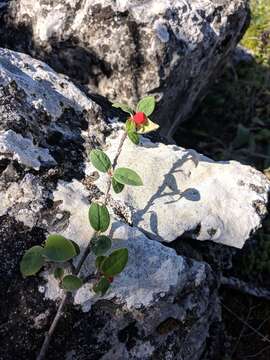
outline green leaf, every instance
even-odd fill
[[[62,279],[64,275],[64,269],[59,267],[57,267],[54,272],[54,277],[58,280],[62,280]]]
[[[112,179],[112,185],[113,189],[116,194],[120,193],[124,188],[124,185],[118,182],[113,178]]]
[[[80,253],[80,247],[79,246],[75,241],[71,240],[70,240],[72,243],[75,249],[77,257]]]
[[[75,256],[77,255],[75,248],[71,241],[60,235],[49,235],[46,241],[44,249],[44,254],[49,260],[57,262],[64,262],[69,260]]]
[[[110,222],[110,216],[108,210],[105,205],[100,205],[96,203],[92,203],[89,210],[89,219],[90,223],[94,230],[104,232],[108,229]]]
[[[135,122],[131,119],[128,119],[125,125],[127,134],[129,138],[134,144],[138,145],[139,143],[139,136],[136,131],[136,126]]]
[[[131,109],[128,105],[119,103],[114,103],[113,102],[112,107],[117,108],[119,108],[123,111],[132,115],[133,113],[132,107]]]
[[[93,247],[93,251],[96,256],[99,256],[105,254],[111,247],[112,243],[110,238],[106,236],[102,235],[103,236],[99,236],[95,243]]]
[[[132,132],[131,131],[127,132],[127,134],[130,140],[136,145],[138,145],[140,140],[139,136],[136,132]]]
[[[82,280],[78,277],[74,275],[66,275],[63,279],[62,283],[62,287],[67,291],[74,291],[79,289],[83,284]]]
[[[155,100],[154,96],[148,96],[140,100],[137,106],[136,112],[143,112],[146,116],[150,116],[153,112],[155,108]]]
[[[97,149],[90,151],[90,160],[94,167],[98,170],[105,173],[112,167],[111,162],[109,158],[102,150]]]
[[[93,290],[97,293],[99,293],[100,292],[102,296],[104,295],[109,288],[110,287],[110,283],[108,279],[107,278],[103,276],[104,277],[101,277],[97,284],[94,285]]]
[[[136,130],[136,125],[134,121],[130,118],[126,121],[125,125],[126,131],[127,132],[135,132]]]
[[[114,173],[113,176],[114,179],[118,182],[122,184],[134,186],[139,186],[143,185],[142,179],[140,177],[136,172],[128,168],[117,168]]]
[[[122,272],[126,265],[128,261],[128,249],[126,248],[121,248],[114,251],[103,261],[102,266],[102,270],[106,276],[114,276]]]
[[[43,253],[44,249],[40,246],[34,246],[32,247],[26,251],[20,263],[20,270],[22,274],[24,277],[34,275],[41,269],[44,264],[45,261],[43,257]]]
[[[97,269],[100,270],[103,262],[107,257],[105,256],[97,256],[95,263]]]

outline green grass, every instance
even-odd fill
[[[261,61],[266,64],[270,65],[270,42],[263,44],[263,34],[266,32],[270,32],[270,0],[252,0],[250,4],[252,13],[252,17],[250,26],[247,31],[242,41],[242,44],[253,52],[257,56],[257,61]]]

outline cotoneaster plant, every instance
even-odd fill
[[[112,106],[120,109],[129,114],[125,126],[125,131],[120,141],[116,155],[113,161],[100,149],[95,149],[90,152],[89,159],[94,167],[100,172],[108,174],[108,182],[106,191],[102,201],[95,201],[91,203],[89,210],[89,221],[90,225],[94,230],[94,234],[90,240],[85,250],[81,253],[78,245],[75,241],[56,234],[50,234],[42,246],[34,246],[26,251],[20,263],[20,270],[23,276],[26,277],[35,275],[42,269],[45,264],[52,264],[54,271],[54,276],[58,281],[60,286],[64,291],[64,295],[61,300],[56,314],[45,338],[41,349],[36,360],[41,360],[45,358],[52,336],[60,318],[63,313],[65,305],[72,294],[78,290],[86,281],[81,274],[81,270],[84,263],[91,251],[95,256],[95,260],[96,270],[91,279],[93,279],[93,291],[102,296],[107,292],[114,280],[114,277],[121,273],[128,263],[128,248],[119,248],[115,250],[111,250],[112,244],[112,239],[108,236],[103,234],[108,231],[110,224],[110,215],[107,206],[112,188],[115,193],[119,193],[123,190],[125,186],[142,186],[143,182],[141,178],[134,170],[127,168],[118,166],[118,159],[122,151],[124,142],[128,137],[134,144],[138,145],[140,141],[140,134],[144,134],[158,129],[159,126],[151,121],[149,117],[153,112],[155,108],[155,98],[151,95],[140,100],[135,110],[127,105],[118,103],[113,104]],[[78,256],[78,265],[74,267],[72,261]]]

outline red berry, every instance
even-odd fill
[[[112,283],[114,278],[112,277],[108,277],[108,281],[111,283]]]
[[[133,117],[134,122],[138,125],[141,125],[145,123],[147,119],[146,115],[142,112],[137,112]]]

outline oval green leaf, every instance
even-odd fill
[[[110,216],[107,207],[104,205],[100,205],[97,203],[92,203],[89,210],[89,219],[90,223],[94,230],[104,232],[108,229],[110,222]]]
[[[106,258],[106,256],[97,256],[95,263],[97,269],[100,270],[101,270],[102,264],[103,262]]]
[[[83,284],[82,280],[78,277],[74,275],[66,275],[63,279],[62,283],[62,287],[67,291],[74,291],[79,289]]]
[[[109,288],[110,287],[110,283],[108,279],[107,278],[103,276],[104,277],[101,277],[97,284],[94,285],[93,290],[97,293],[101,293],[102,297],[104,295]]]
[[[113,178],[112,179],[112,185],[113,189],[116,194],[121,193],[124,188],[124,185],[118,182]]]
[[[75,256],[77,255],[76,250],[74,246],[71,241],[60,235],[49,235],[46,241],[44,249],[44,255],[51,261],[60,262],[64,262],[69,260]]]
[[[43,253],[44,249],[40,246],[34,246],[32,247],[26,251],[20,263],[20,270],[23,276],[25,277],[29,276],[34,275],[41,269],[44,264],[45,261],[43,257]]]
[[[116,181],[122,184],[134,186],[139,186],[143,185],[142,179],[140,177],[136,172],[128,168],[119,168],[115,170],[113,177]]]
[[[128,138],[136,145],[138,145],[140,140],[140,139],[139,135],[135,132],[133,132],[129,131],[128,133],[127,131]]]
[[[105,173],[112,167],[111,162],[109,158],[102,150],[97,149],[90,151],[90,160],[94,167],[98,170]]]
[[[135,132],[136,130],[136,125],[134,121],[130,118],[126,121],[125,125],[126,131],[127,132]]]
[[[139,101],[136,111],[139,112],[143,112],[146,116],[150,116],[153,112],[155,108],[155,100],[154,96],[147,96]]]
[[[102,270],[106,276],[114,276],[122,272],[126,265],[128,261],[128,249],[126,248],[121,248],[114,251],[103,261],[102,266]]]
[[[132,107],[131,109],[128,105],[119,103],[114,103],[113,102],[112,107],[117,108],[119,108],[123,111],[132,115],[133,113]]]
[[[64,269],[59,267],[55,269],[54,272],[54,277],[58,280],[62,280],[62,279],[64,275]]]
[[[102,235],[100,236],[99,236],[94,245],[92,249],[94,254],[97,256],[99,256],[105,254],[111,247],[112,243],[110,238],[106,236]]]

